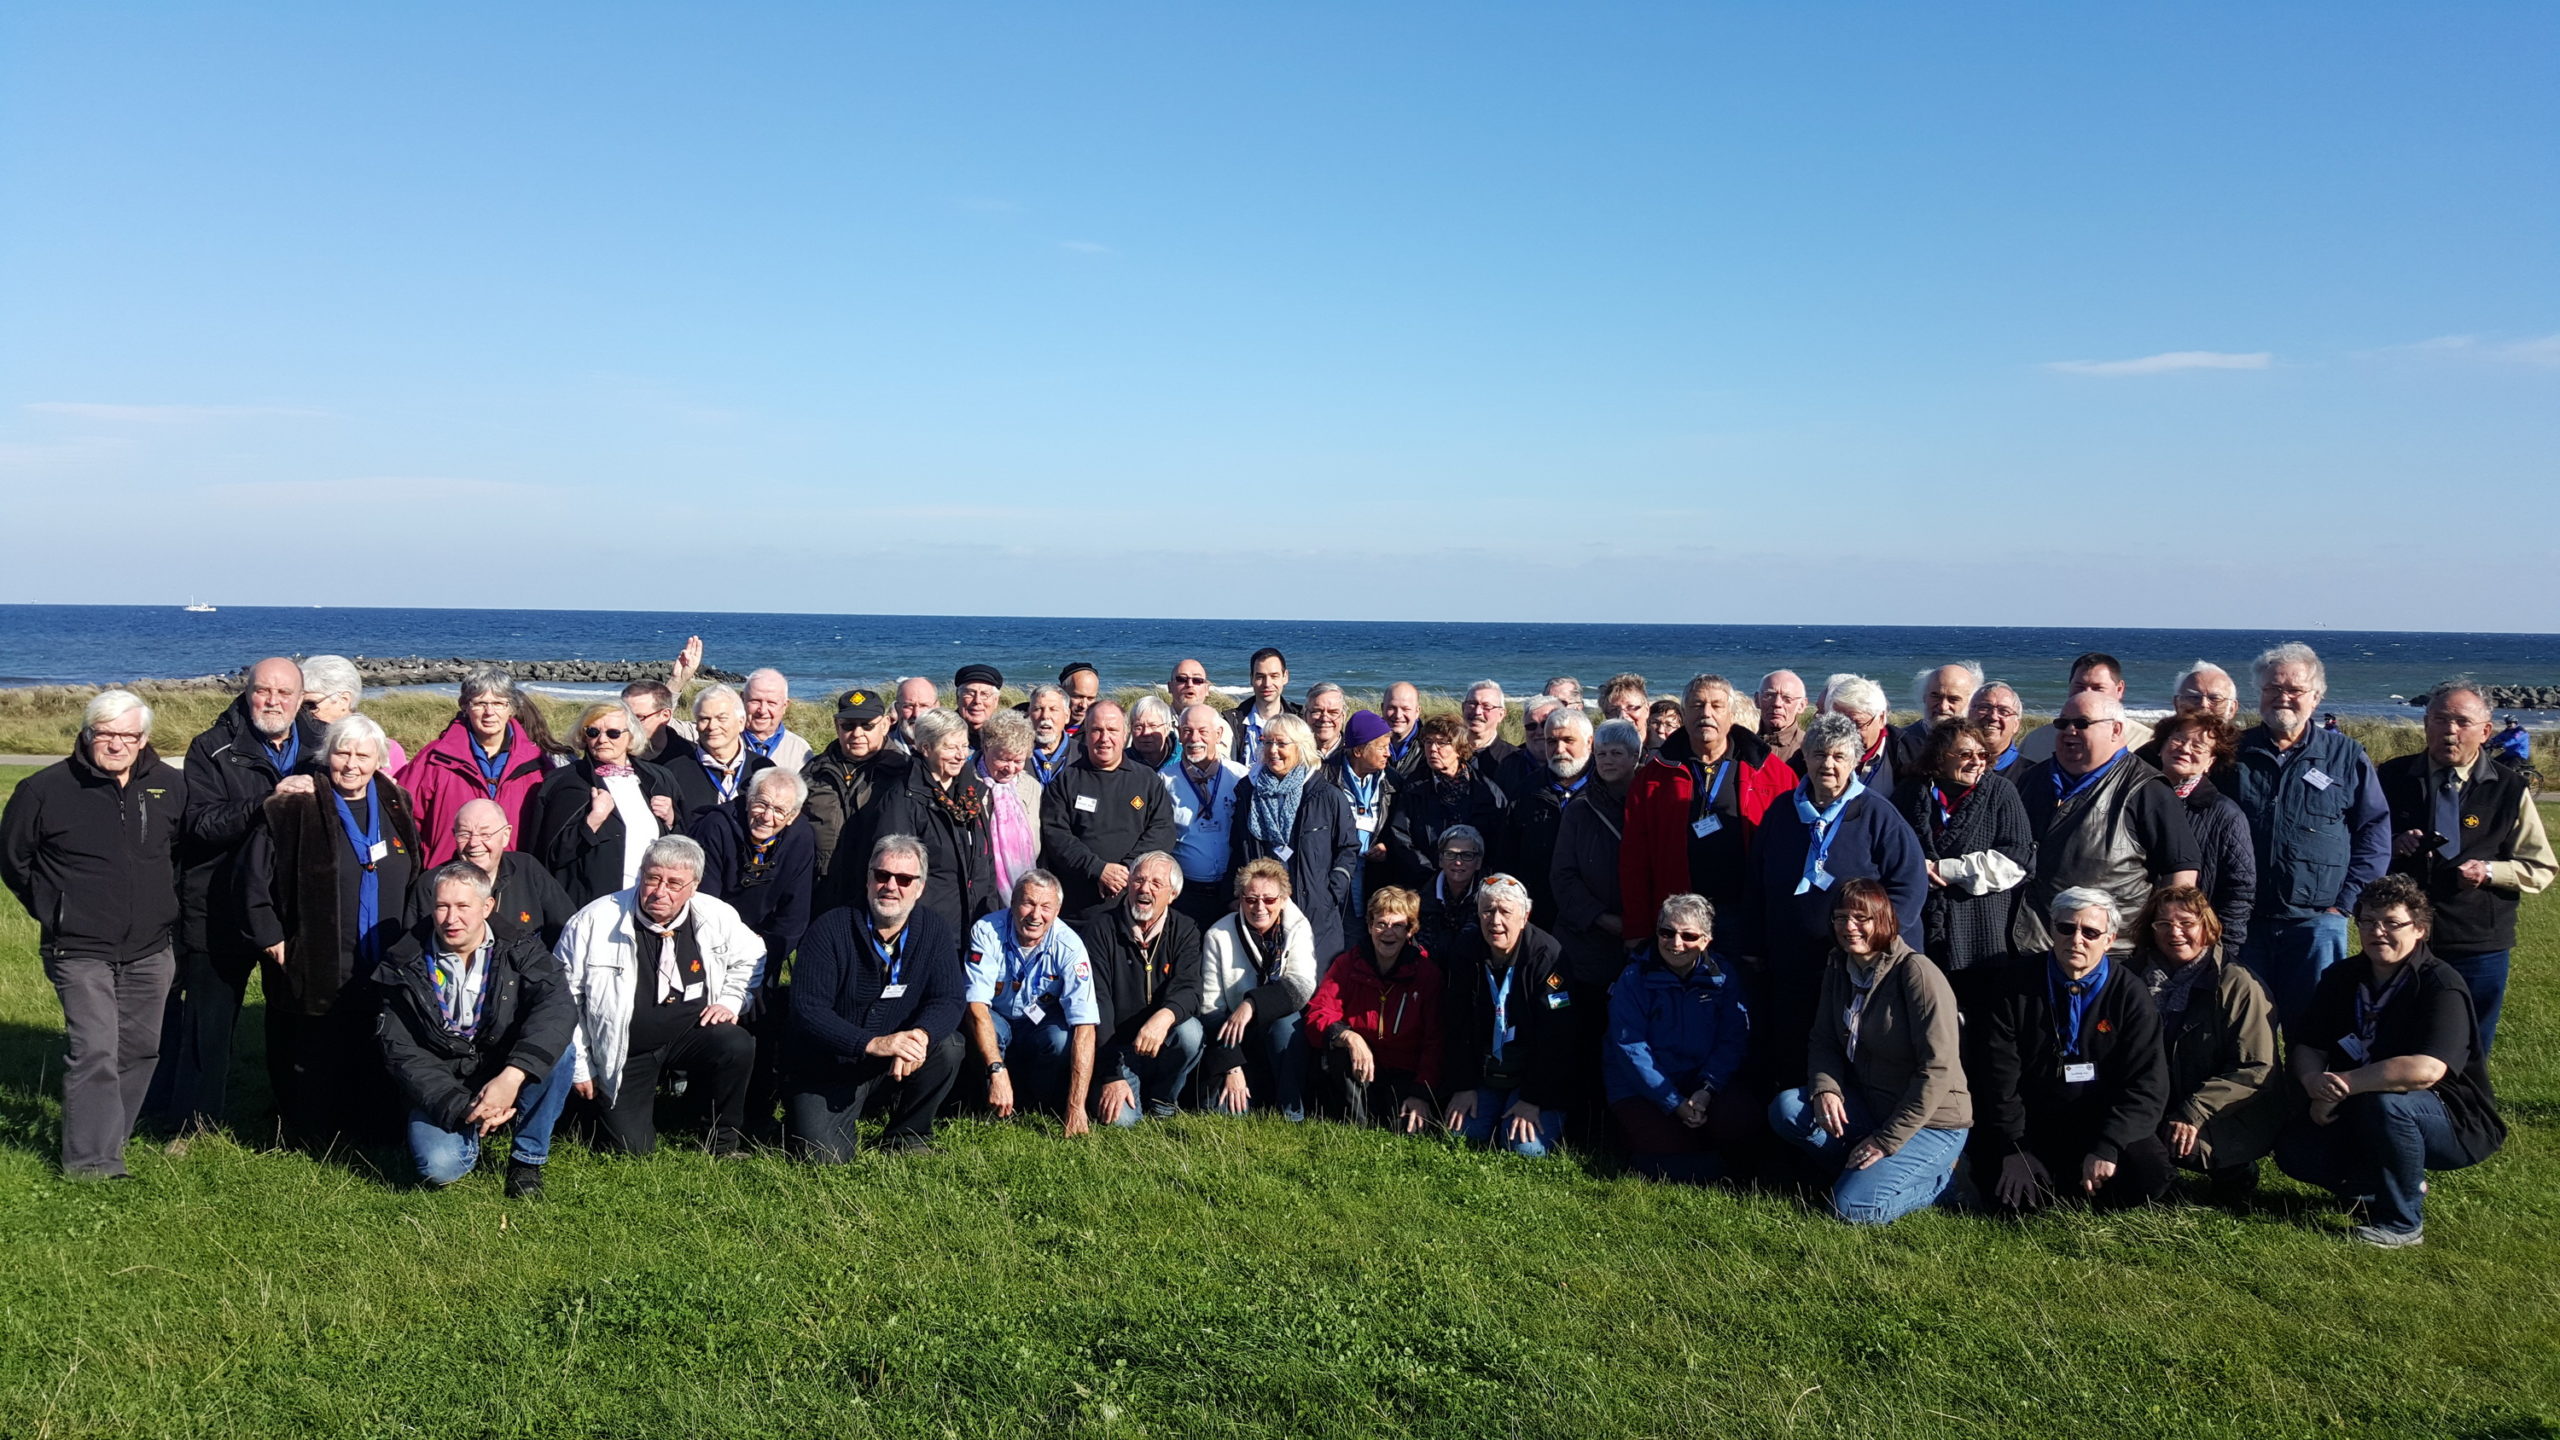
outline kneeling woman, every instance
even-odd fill
[[[2253,972],[2227,959],[2221,922],[2202,888],[2181,885],[2154,890],[2138,923],[2132,969],[2152,993],[2167,1055],[2169,1091],[2160,1137],[2175,1163],[2208,1174],[2218,1203],[2240,1199],[2256,1189],[2258,1159],[2271,1149],[2282,1121],[2284,1097],[2275,1079],[2278,1055],[2272,1000]]]
[[[1420,898],[1410,890],[1387,885],[1368,897],[1366,937],[1332,961],[1306,1009],[1306,1029],[1319,1056],[1322,1078],[1317,1094],[1319,1109],[1359,1124],[1383,1124],[1407,1134],[1423,1134],[1437,1116],[1431,1086],[1441,1070],[1443,977],[1436,961],[1412,938],[1420,912]]]
[[[1831,1195],[1835,1213],[1853,1224],[1886,1224],[1936,1201],[1949,1185],[1972,1123],[1972,1104],[1959,1058],[1960,1034],[1954,994],[1946,977],[1930,959],[1904,944],[1889,893],[1876,879],[1845,881],[1832,914],[1835,948],[1826,967],[1808,1052],[1806,1086],[1780,1094],[1769,1109],[1770,1122],[1781,1137],[1840,1167]]]
[[[1742,978],[1710,953],[1716,912],[1704,896],[1683,893],[1666,897],[1659,909],[1655,942],[1624,970],[1609,992],[1606,1035],[1599,1054],[1610,1109],[1635,1171],[1656,1179],[1702,1183],[1724,1172],[1719,1150],[1750,1137],[1758,1125],[1759,1106],[1740,1096],[1733,1083],[1747,1055],[1750,1020]]]
[[[2506,1138],[2477,1041],[2476,1004],[2460,976],[2428,949],[2433,906],[2416,881],[2395,873],[2364,890],[2355,911],[2363,951],[2326,971],[2303,1020],[2292,1030],[2292,1070],[2310,1104],[2277,1146],[2278,1165],[2291,1177],[2328,1188],[2365,1210],[2365,1221],[2350,1232],[2363,1243],[2392,1248],[2421,1244],[2427,1171],[2466,1168],[2495,1154]]]
[[[1977,1166],[1996,1175],[1992,1199],[1999,1210],[2015,1212],[2038,1208],[2065,1193],[2084,1197],[2103,1210],[2156,1201],[2168,1188],[2173,1167],[2159,1136],[2168,1095],[2168,1068],[2150,990],[2108,957],[2123,920],[2114,898],[2104,890],[2075,886],[2056,895],[2048,908],[2055,946],[2044,963],[2027,967],[1988,1006],[1975,1081],[1984,1117],[1977,1141]]]

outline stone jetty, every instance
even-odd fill
[[[2493,710],[2560,710],[2560,685],[2488,685],[2483,687]],[[2408,697],[2407,704],[2422,707],[2427,703],[2425,695]]]
[[[478,669],[493,666],[504,670],[520,682],[567,684],[624,684],[635,680],[666,679],[670,670],[667,661],[592,660],[578,659],[522,661],[461,658],[373,657],[349,656],[367,687],[452,684]],[[246,683],[245,667],[236,671],[192,677],[135,682],[157,688],[214,689],[238,690]],[[701,679],[736,685],[743,684],[745,676],[705,665],[698,673]]]

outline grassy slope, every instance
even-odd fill
[[[2560,1419],[2557,1230],[2560,903],[2535,904],[2499,1058],[2514,1141],[2487,1166],[2437,1182],[2426,1249],[2385,1255],[2342,1243],[2327,1212],[2281,1181],[2265,1212],[2240,1219],[2193,1207],[2103,1220],[2073,1214],[2016,1226],[1928,1213],[1881,1233],[1853,1232],[1779,1200],[1687,1191],[1326,1127],[1193,1119],[1066,1144],[1048,1127],[952,1126],[942,1156],[866,1160],[837,1173],[675,1152],[634,1164],[563,1150],[547,1204],[507,1205],[486,1173],[441,1196],[387,1187],[364,1169],[208,1142],[178,1160],[136,1150],[139,1184],[70,1186],[53,1177],[60,1023],[22,915],[0,904],[0,1417],[6,1434],[957,1435],[1032,1433],[2035,1435],[2547,1434]]]

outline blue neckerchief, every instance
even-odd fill
[[[1400,762],[1418,736],[1419,730],[1418,724],[1414,729],[1409,731],[1401,740],[1391,738],[1389,765],[1392,766]]]
[[[1208,821],[1224,788],[1226,776],[1224,765],[1213,760],[1210,780],[1205,789],[1191,777],[1188,765],[1177,760],[1177,768],[1198,801],[1192,824],[1196,826]]]
[[[786,729],[778,727],[772,737],[760,740],[750,729],[742,732],[742,740],[748,748],[767,759],[775,759],[775,752],[780,742],[788,733]]]
[[[1062,767],[1067,740],[1063,736],[1047,757],[1043,757],[1035,741],[1027,755],[1028,762],[1038,782],[1044,787],[1049,784]]]
[[[2049,957],[2046,977],[2057,1035],[2066,1058],[2081,1055],[2080,1036],[2085,1015],[2111,976],[2111,961],[2105,957],[2084,979],[2074,982],[2065,977],[2058,959]]]
[[[466,731],[466,739],[472,756],[481,774],[484,789],[492,800],[498,798],[507,760],[512,750],[503,744],[494,756],[483,749],[477,738]]]
[[[366,822],[360,827],[346,798],[333,787],[330,791],[339,821],[361,868],[357,923],[357,956],[367,970],[379,958],[383,939],[380,933],[380,879],[373,852],[383,839],[382,812],[370,780],[364,798],[367,808]]]
[[[1341,771],[1344,787],[1353,800],[1358,815],[1372,815],[1376,811],[1383,782],[1384,772],[1365,777],[1358,776],[1346,761]]]
[[[1568,800],[1580,791],[1588,781],[1590,774],[1589,766],[1585,770],[1568,780],[1558,779],[1550,780],[1548,787],[1550,791],[1560,798]]]
[[[2067,781],[2058,761],[2053,769],[2052,778],[2057,805],[2066,804],[2087,791],[2126,759],[2132,752],[2121,750],[2108,762],[2092,770],[2075,781]]]
[[[739,754],[733,766],[724,771],[706,750],[697,750],[696,755],[702,769],[712,782],[721,801],[726,802],[736,797],[748,768],[745,764],[747,754],[744,750]]]
[[[1498,975],[1489,970],[1486,978],[1493,1009],[1491,1059],[1496,1065],[1502,1061],[1506,1047],[1516,1039],[1518,1028],[1509,1022],[1507,1002],[1517,970],[1516,964],[1502,967]]]
[[[1932,780],[1929,786],[1929,794],[1938,815],[1940,828],[1951,824],[1954,805],[1947,798],[1941,786]]]
[[[279,751],[262,743],[258,748],[280,777],[289,777],[294,773],[300,758],[302,745],[298,722],[288,727],[284,747]]]
[[[2006,772],[2018,763],[2019,751],[2017,745],[2013,744],[1994,760],[1992,767],[1996,772]]]
[[[1806,787],[1800,784],[1793,797],[1798,817],[1811,831],[1803,873],[1793,893],[1801,895],[1817,888],[1828,891],[1833,880],[1826,867],[1828,853],[1837,836],[1837,824],[1849,802],[1866,791],[1863,781],[1853,778],[1851,784],[1825,809],[1817,811],[1810,801]]]

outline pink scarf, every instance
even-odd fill
[[[1000,894],[1011,896],[1016,878],[1036,866],[1039,848],[1038,826],[1027,816],[1019,798],[1011,786],[990,781],[987,786],[989,798],[987,809],[988,838]]]

